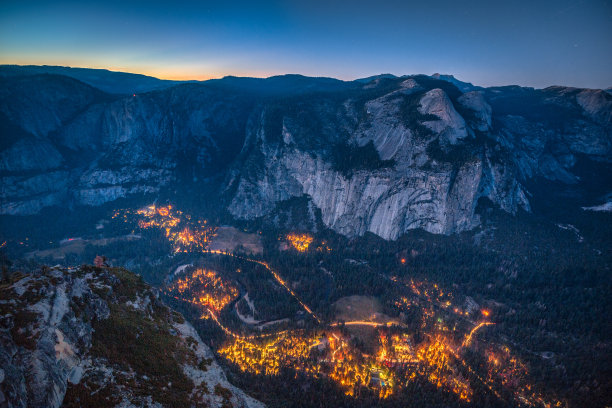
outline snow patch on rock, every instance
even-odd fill
[[[612,201],[610,201],[603,204],[589,207],[582,207],[582,209],[586,211],[605,212],[612,212]]]

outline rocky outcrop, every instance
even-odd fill
[[[484,132],[491,130],[492,124],[492,108],[486,101],[482,92],[478,91],[473,91],[464,94],[458,98],[458,102],[466,108],[473,112],[474,118],[473,124],[475,129]]]
[[[446,94],[442,89],[433,89],[425,94],[421,99],[418,111],[422,114],[429,114],[437,117],[437,120],[429,120],[422,123],[437,134],[441,143],[454,145],[468,136],[464,119],[455,110],[452,103]]]
[[[59,170],[50,172],[38,174],[30,177],[26,176],[8,176],[2,177],[2,184],[0,187],[0,192],[2,199],[0,206],[0,210],[2,214],[18,215],[29,214],[34,214],[40,211],[42,208],[58,204],[65,200],[67,194],[68,186],[69,172],[64,170]]]
[[[78,203],[93,206],[111,201],[134,194],[154,194],[159,192],[162,187],[169,185],[174,178],[172,172],[168,169],[159,168],[151,169],[135,169],[130,167],[124,168],[115,170],[101,169],[94,169],[82,175],[79,180],[79,187],[75,192],[74,197]]]
[[[612,101],[606,92],[599,90],[585,89],[587,90],[581,90],[576,96],[576,101],[589,117],[604,126],[609,126],[612,122]]]
[[[11,283],[0,288],[0,364],[0,403],[9,407],[112,406],[145,406],[152,407],[205,404],[212,407],[224,406],[225,399],[212,392],[217,386],[227,390],[229,403],[235,407],[264,407],[229,383],[223,371],[215,361],[212,353],[189,323],[161,303],[151,289],[136,276],[125,270],[106,268],[83,267],[79,269],[47,269],[31,275],[15,275]],[[164,354],[172,357],[158,370],[154,364],[143,364],[142,358],[165,358]],[[160,382],[167,385],[160,389]]]

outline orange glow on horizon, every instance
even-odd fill
[[[30,57],[5,55],[0,58],[0,64],[24,66],[32,65],[37,66],[51,66],[90,69],[100,69],[115,72],[149,76],[162,80],[177,81],[205,81],[213,79],[220,79],[227,76],[231,76],[257,78],[266,78],[277,75],[282,75],[286,73],[257,70],[248,71],[240,70],[215,68],[211,69],[204,66],[172,67],[139,66],[118,64],[109,64],[108,61],[100,61],[92,60],[87,57],[76,59],[52,55],[40,59],[40,55]]]

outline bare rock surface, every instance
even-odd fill
[[[220,407],[227,403],[234,407],[264,407],[260,403],[229,383],[221,367],[217,364],[211,351],[188,322],[160,302],[152,289],[137,276],[126,270],[83,266],[77,269],[48,268],[27,276],[17,274],[0,290],[0,364],[0,398],[6,407],[110,406],[166,407],[205,404],[211,407]],[[215,394],[215,387],[229,390],[225,397]],[[159,365],[150,359],[161,361]]]

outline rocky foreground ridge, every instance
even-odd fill
[[[11,407],[113,407],[264,407],[229,383],[210,350],[202,341],[192,326],[179,314],[166,307],[139,277],[124,269],[82,266],[76,269],[46,268],[38,273],[26,275],[15,274],[0,286],[0,406]]]
[[[394,77],[384,76],[349,82],[330,79],[286,76],[263,79],[233,78],[172,86],[165,89],[127,96],[113,95],[64,75],[16,75],[14,66],[0,81],[0,119],[3,137],[0,147],[1,214],[33,214],[48,206],[98,205],[124,197],[156,196],[186,185],[197,189],[212,177],[220,181],[218,197],[210,197],[237,219],[251,219],[271,214],[282,201],[304,196],[319,210],[323,224],[349,237],[370,232],[392,240],[409,230],[419,228],[435,233],[449,234],[471,229],[480,222],[475,208],[483,197],[509,213],[531,209],[529,185],[538,179],[567,186],[591,182],[577,175],[577,162],[612,163],[612,95],[604,91],[561,87],[541,89],[510,87],[480,88],[443,75]]]

